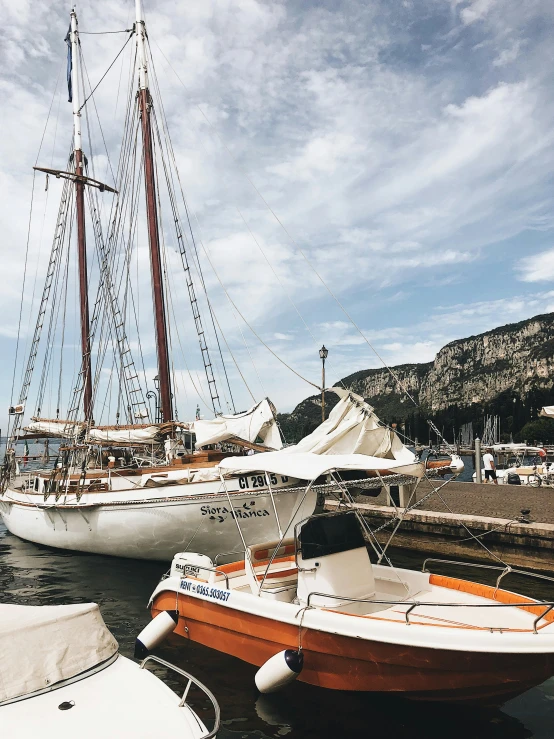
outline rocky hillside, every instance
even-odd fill
[[[370,402],[384,421],[405,423],[414,434],[426,439],[427,427],[425,419],[429,417],[448,429],[469,421],[475,422],[477,433],[484,413],[500,414],[504,433],[517,435],[527,423],[535,418],[541,405],[554,403],[554,312],[497,328],[479,335],[454,341],[442,348],[431,363],[402,365],[392,368],[402,385],[420,405],[419,411],[399,388],[394,378],[386,369],[361,370],[342,379],[342,383]],[[320,396],[312,396],[298,405],[291,414],[282,414],[280,420],[287,440],[294,441],[313,429],[321,417]],[[334,406],[334,396],[329,393],[327,406]]]

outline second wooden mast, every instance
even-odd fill
[[[84,196],[85,185],[83,181],[76,178],[75,183],[78,259],[81,341],[82,355],[83,406],[84,414],[84,419],[88,424],[92,419],[92,388],[89,309],[88,292],[88,280]],[[82,148],[79,67],[80,62],[79,55],[78,25],[75,10],[71,10],[71,24],[71,99],[73,106],[74,138],[74,159],[75,173],[81,177],[84,175],[84,157]]]
[[[160,405],[163,422],[173,421],[173,412],[167,326],[164,293],[164,286],[159,231],[153,151],[151,119],[151,99],[149,90],[145,41],[146,33],[140,0],[136,0],[136,18],[135,31],[137,47],[138,69],[138,101],[141,121],[144,162],[148,233],[150,254],[158,366]]]

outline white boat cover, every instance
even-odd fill
[[[34,434],[52,437],[73,438],[79,434],[85,426],[82,422],[71,422],[63,420],[45,420],[37,419],[32,421],[29,425],[23,428],[23,431]]]
[[[492,448],[495,453],[510,453],[515,454],[517,453],[534,454],[545,451],[541,448],[527,445],[524,443],[507,443],[503,444],[496,444],[492,445]],[[484,445],[484,449],[491,448],[490,446]]]
[[[382,425],[372,409],[362,397],[341,388],[331,388],[340,398],[327,420],[297,444],[275,452],[257,454],[247,457],[232,457],[222,460],[218,467],[223,473],[265,471],[310,481],[331,470],[347,470],[386,471],[413,476],[420,479],[424,473],[424,465],[416,462],[416,456],[401,441],[393,430]]]
[[[88,434],[88,439],[92,442],[99,442],[116,444],[139,444],[143,443],[146,444],[156,442],[160,440],[160,428],[155,424],[150,426],[138,426],[135,428],[111,428],[107,429],[91,428]]]
[[[554,417],[554,406],[547,406],[543,407],[539,415],[543,417]]]
[[[194,424],[194,431],[196,435],[196,448],[199,449],[203,447],[230,439],[237,438],[253,443],[258,437],[262,439],[263,445],[271,449],[282,449],[282,441],[280,433],[275,417],[273,404],[266,398],[243,413],[227,416],[223,415],[211,420],[197,420]]]
[[[399,460],[405,463],[413,463],[416,455],[406,447],[393,430],[381,424],[373,409],[362,397],[342,388],[329,389],[339,395],[340,400],[331,412],[327,420],[321,424],[309,435],[293,446],[287,447],[283,452],[289,454],[309,452],[315,454],[361,454],[376,457]]]
[[[238,473],[265,472],[278,474],[310,481],[332,470],[356,470],[372,472],[403,474],[421,478],[424,473],[424,463],[411,463],[390,459],[386,459],[360,454],[321,455],[309,452],[293,454],[287,454],[287,450],[273,452],[267,452],[244,457],[230,457],[223,460],[219,463],[219,469],[224,473]]]
[[[96,603],[56,606],[23,606],[0,603],[0,703],[44,689],[50,688],[58,682],[72,678],[110,658],[118,649],[117,642],[106,626]]]

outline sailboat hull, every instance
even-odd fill
[[[79,504],[43,502],[42,496],[35,496],[8,489],[0,499],[0,515],[10,532],[28,541],[52,547],[128,558],[169,561],[176,552],[193,549],[213,557],[220,553],[244,552],[237,524],[239,521],[244,536],[253,541],[262,542],[279,536],[273,504],[267,490],[231,493],[232,511],[225,493],[212,493],[175,496],[175,487],[166,488],[156,488],[156,499],[151,494],[141,500],[135,490],[126,496],[135,499],[126,501],[123,493],[113,495],[114,500],[106,501],[109,493],[85,494]],[[313,512],[315,505],[315,494],[309,493],[302,502],[304,491],[279,488],[272,493],[281,527],[286,527],[291,519],[300,520]]]

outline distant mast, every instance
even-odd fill
[[[84,190],[85,186],[82,180],[75,179],[78,259],[81,334],[83,393],[84,419],[88,422],[92,419],[92,391],[89,308],[85,219],[84,202]],[[84,176],[84,158],[82,148],[80,98],[79,51],[78,28],[76,13],[74,8],[71,12],[71,54],[72,68],[71,72],[74,134],[74,157],[75,173],[80,176]]]
[[[143,145],[148,232],[150,253],[157,351],[161,410],[164,423],[173,419],[171,384],[168,345],[168,337],[164,296],[164,291],[157,208],[150,113],[151,99],[148,84],[147,62],[145,44],[145,25],[142,15],[141,0],[136,0],[136,19],[135,32],[137,47],[138,69],[138,98],[141,121]]]

